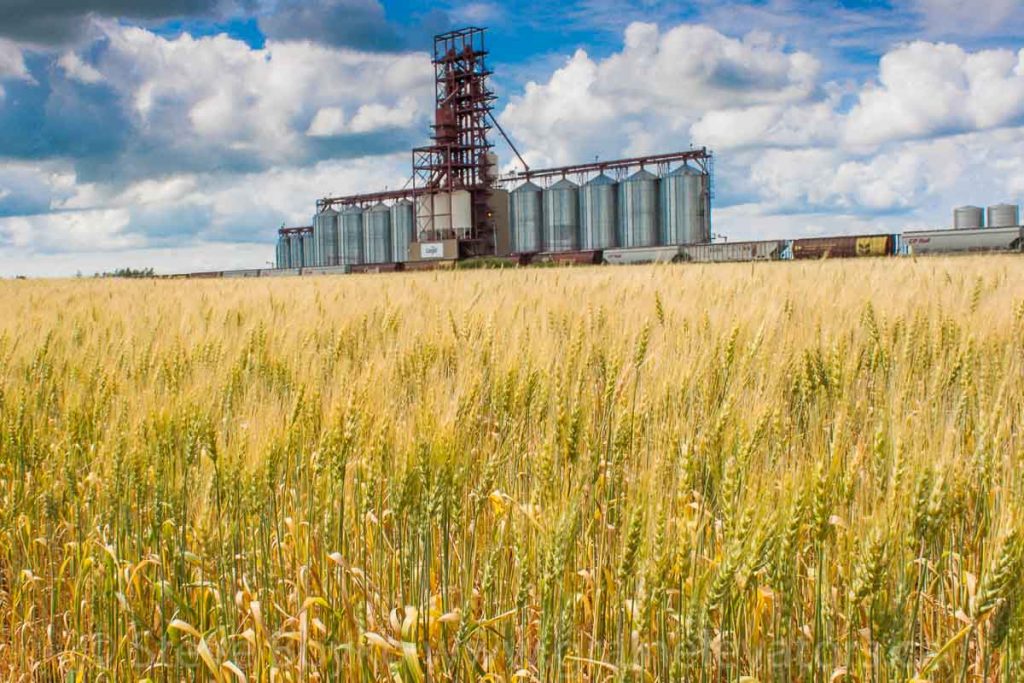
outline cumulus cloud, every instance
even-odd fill
[[[874,145],[896,139],[919,138],[937,134],[962,132],[1020,123],[1024,117],[1024,50],[1014,53],[1008,50],[991,50],[969,53],[957,45],[917,42],[894,49],[881,59],[877,82],[866,86],[846,121],[844,137],[850,145]]]
[[[103,76],[98,70],[86,63],[75,52],[67,52],[58,59],[57,64],[64,72],[69,79],[78,81],[85,84],[94,84],[104,81]]]
[[[707,27],[683,25],[667,31],[639,23],[627,29],[622,50],[599,60],[579,50],[544,81],[528,83],[502,114],[502,122],[524,145],[530,165],[585,161],[597,153],[606,157],[707,145],[717,152],[716,214],[729,217],[724,223],[716,219],[716,232],[728,225],[734,238],[780,237],[817,232],[821,217],[835,217],[833,232],[894,230],[946,224],[952,205],[1019,199],[1024,177],[1024,52],[996,49],[969,50],[953,44],[917,42],[897,46],[881,57],[877,71],[861,82],[827,80],[814,57],[792,49],[767,34],[751,34],[742,39],[730,38]]]
[[[40,87],[23,89],[17,108],[0,109],[0,154],[24,158],[73,158],[80,178],[126,179],[200,171],[253,172],[279,165],[300,166],[326,158],[386,153],[408,148],[426,126],[426,111],[419,102],[431,100],[432,69],[425,53],[367,53],[312,44],[270,42],[261,50],[223,35],[198,38],[185,34],[171,40],[138,27],[100,22],[104,39],[86,53],[67,52],[57,60],[57,69],[39,69]],[[356,112],[345,127],[331,110]]]
[[[102,209],[92,211],[70,212],[53,212],[42,214],[0,218],[0,245],[17,248],[26,252],[31,249],[47,252],[79,251],[86,249],[118,249],[141,246],[144,242],[140,235],[127,233],[125,229],[130,223],[129,211],[122,209]]]
[[[368,53],[304,43],[269,43],[259,50],[225,36],[165,38],[142,28],[99,22],[104,39],[89,50],[68,51],[53,59],[52,68],[38,69],[39,83],[20,85],[18,107],[0,108],[0,200],[0,248],[35,256],[99,248],[123,251],[194,244],[272,242],[274,228],[282,223],[309,223],[316,196],[400,186],[408,175],[408,147],[427,132],[425,103],[432,98],[432,68],[424,53]]]
[[[81,181],[67,168],[56,167],[48,174],[33,174],[25,165],[20,180],[0,170],[0,189],[8,188],[21,195],[26,185],[34,184],[37,201],[31,206],[22,205],[16,215],[4,215],[4,203],[11,198],[0,199],[0,244],[21,249],[27,256],[103,247],[116,250],[161,246],[179,247],[200,242],[242,243],[271,242],[275,226],[283,224],[309,224],[315,197],[403,185],[408,173],[408,155],[402,154],[358,160],[325,161],[306,168],[279,168],[248,174],[188,173],[121,184]]]
[[[389,158],[354,164],[326,162],[308,170],[278,170],[242,177],[209,175],[172,178],[165,181],[146,181],[124,188],[88,183],[74,186],[73,195],[39,213],[0,217],[0,272],[10,274],[68,274],[109,270],[128,265],[135,267],[154,266],[160,273],[246,267],[263,267],[272,256],[273,229],[282,224],[309,224],[317,188],[326,193],[351,191],[400,183],[408,160],[404,154],[400,160]]]
[[[342,134],[345,130],[345,115],[343,109],[339,107],[323,107],[318,109],[307,131],[307,135],[315,137],[327,137]]]
[[[833,144],[837,137],[837,128],[840,118],[836,111],[837,102],[833,98],[826,101],[790,105],[764,104],[741,108],[712,109],[700,117],[690,129],[693,140],[718,150],[763,146],[801,147]]]
[[[934,225],[944,225],[951,206],[966,203],[990,204],[1019,197],[1024,176],[1024,129],[1012,128],[942,137],[932,140],[910,141],[894,145],[884,153],[853,157],[837,148],[765,151],[752,160],[749,177],[758,194],[762,208],[777,213],[800,213],[812,210],[868,215],[897,213],[919,218]]]
[[[602,60],[595,60],[580,49],[544,83],[528,82],[522,95],[513,98],[502,114],[502,121],[532,150],[533,162],[561,163],[609,150],[600,141],[611,133],[617,121],[624,126],[637,123],[634,136],[626,145],[635,151],[648,151],[647,144],[658,144],[667,137],[678,138],[708,111],[741,106],[775,105],[806,100],[815,89],[820,64],[808,53],[788,50],[769,36],[753,33],[742,39],[730,38],[706,26],[681,25],[663,32],[653,24],[635,23],[626,28],[624,49]],[[664,134],[648,136],[651,127],[642,123],[649,118]]]

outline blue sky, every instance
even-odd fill
[[[276,226],[309,222],[317,196],[401,186],[409,173],[409,147],[427,141],[432,100],[429,42],[434,32],[469,24],[488,26],[499,119],[534,167],[705,145],[716,152],[715,232],[737,239],[884,231],[949,224],[953,205],[1024,200],[1024,9],[1020,0],[758,1],[571,0],[563,2],[292,0],[0,0],[0,274],[63,275],[132,266],[164,271],[261,266],[271,259]],[[510,151],[498,146],[504,163],[511,163]]]

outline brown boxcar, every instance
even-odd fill
[[[845,258],[867,256],[885,256],[894,254],[895,241],[893,235],[861,235],[798,239],[792,242],[793,259]]]

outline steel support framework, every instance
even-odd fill
[[[429,208],[416,211],[417,239],[433,239],[456,238],[470,243],[469,252],[494,250],[494,226],[486,211],[494,178],[490,177],[488,154],[492,147],[488,135],[491,129],[492,109],[495,96],[488,83],[491,73],[486,64],[485,29],[470,27],[434,36],[433,61],[435,76],[435,119],[432,136],[434,144],[412,150],[412,189],[430,195],[466,190],[471,196],[472,224],[469,234],[461,234],[441,226],[451,226],[452,216],[437,212],[434,201],[429,201]],[[451,206],[450,200],[441,204]]]
[[[506,185],[538,179],[576,177],[581,180],[592,173],[611,173],[619,175],[633,168],[642,168],[653,167],[658,173],[665,173],[673,163],[692,162],[703,173],[711,175],[714,156],[705,148],[686,151],[606,161],[599,161],[583,164],[543,169],[533,169],[509,174],[498,179],[499,185]]]
[[[316,205],[318,212],[330,208],[348,206],[359,206],[365,208],[380,202],[405,199],[411,200],[427,191],[423,188],[406,188],[404,189],[335,197],[326,197],[317,201]]]
[[[281,227],[278,232],[279,235],[313,235],[313,226],[301,226],[299,227]]]

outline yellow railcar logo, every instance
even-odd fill
[[[858,238],[856,242],[856,252],[857,256],[879,256],[887,254],[887,244],[888,238],[885,236],[877,236],[875,237],[866,237]]]

